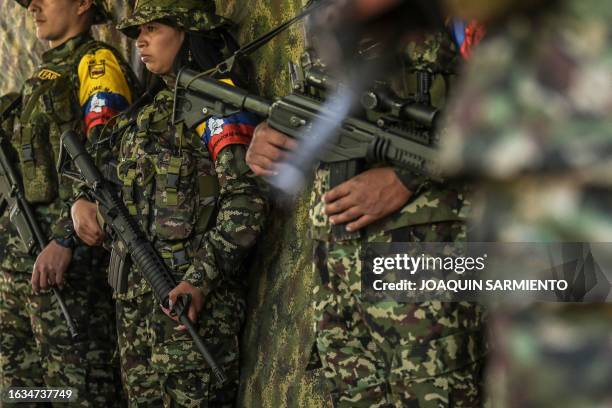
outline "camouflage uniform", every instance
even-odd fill
[[[321,284],[315,288],[316,345],[336,405],[355,407],[389,406],[434,407],[444,406],[475,407],[481,403],[481,362],[484,352],[481,344],[483,311],[480,306],[468,303],[443,303],[435,301],[423,303],[403,303],[387,299],[369,300],[362,291],[362,261],[366,244],[374,242],[450,242],[465,239],[466,232],[464,223],[468,205],[462,185],[437,184],[401,169],[395,169],[400,179],[405,180],[413,194],[403,208],[366,228],[359,239],[339,240],[332,235],[329,219],[324,215],[322,197],[330,188],[330,166],[321,164],[316,172],[310,212],[314,242],[314,270],[321,278]],[[402,96],[414,91],[416,86],[415,73],[420,70],[435,74],[432,90],[434,106],[443,106],[448,80],[452,78],[457,56],[456,48],[448,33],[441,31],[420,34],[405,45],[403,58],[404,72],[392,81],[393,89]]]
[[[576,2],[562,0],[553,7],[530,10],[530,16],[514,13],[503,21],[503,29],[482,44],[476,52],[449,112],[449,124],[441,161],[452,175],[472,178],[479,182],[474,223],[476,240],[515,242],[596,241],[609,242],[612,235],[612,219],[609,213],[612,191],[610,148],[612,141],[612,49],[610,45],[612,12],[606,3],[593,0]],[[566,407],[609,406],[612,400],[611,335],[612,312],[609,305],[563,304],[537,304],[521,310],[508,310],[496,312],[494,322],[504,332],[493,338],[492,397],[495,406],[561,406]]]
[[[203,291],[205,300],[204,308],[199,315],[199,334],[228,378],[226,385],[219,384],[187,333],[175,330],[177,324],[164,314],[138,269],[131,267],[127,273],[127,291],[116,293],[118,330],[123,380],[131,406],[233,406],[238,388],[239,372],[238,335],[244,320],[246,279],[242,265],[263,226],[266,210],[266,200],[244,160],[253,129],[253,121],[241,113],[225,118],[211,118],[198,127],[196,131],[187,129],[182,123],[172,124],[173,93],[168,87],[157,93],[152,102],[121,118],[115,126],[119,139],[117,171],[123,200],[169,267],[177,281],[186,281]],[[210,29],[218,19],[209,4],[196,1],[139,1],[132,16],[123,22],[120,28],[129,35],[135,34],[134,26],[164,17],[173,18],[183,29],[198,31]],[[170,74],[163,79],[170,84],[174,79]]]
[[[77,390],[78,396],[74,406],[112,406],[118,404],[117,393],[118,378],[112,357],[116,342],[112,300],[105,273],[108,257],[102,249],[90,248],[78,243],[73,247],[71,264],[65,274],[65,283],[61,292],[81,337],[72,341],[60,310],[50,291],[33,296],[29,282],[35,258],[26,253],[13,226],[8,231],[7,246],[1,265],[3,281],[10,291],[3,292],[2,324],[10,325],[2,330],[2,388],[38,380],[48,386],[70,386]],[[21,92],[22,106],[19,117],[9,132],[19,171],[23,179],[26,199],[31,203],[43,232],[65,245],[71,241],[72,228],[69,211],[72,194],[72,184],[59,177],[55,168],[61,132],[71,129],[95,139],[101,125],[131,102],[134,80],[130,70],[116,51],[93,39],[88,33],[83,33],[44,53],[36,74],[24,84]],[[24,361],[33,364],[37,360],[42,368],[38,377],[28,378],[32,373],[23,373]],[[34,340],[36,344],[36,355],[30,354]]]
[[[0,330],[2,337],[0,344],[0,350],[21,350],[17,353],[3,351],[0,355],[2,359],[0,366],[1,389],[11,386],[36,387],[44,386],[42,368],[30,322],[30,316],[33,312],[32,303],[27,301],[28,297],[33,295],[29,275],[23,274],[12,274],[6,271],[0,271]],[[8,236],[11,226],[7,210],[0,220],[0,256],[4,259],[8,254]],[[18,114],[19,110],[15,108],[2,124],[0,131],[3,139],[12,130],[14,119]],[[6,112],[13,100],[20,98],[18,93],[3,96],[0,100],[0,113]],[[10,144],[3,141],[4,146],[10,146]]]

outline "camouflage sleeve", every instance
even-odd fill
[[[230,277],[235,276],[263,228],[268,208],[267,198],[258,183],[256,177],[246,165],[245,158],[247,146],[240,144],[231,144],[222,149],[217,156],[215,162],[216,171],[220,186],[219,209],[215,226],[206,233],[202,245],[199,249],[191,268],[187,271],[183,279],[195,286],[202,288],[205,294],[211,291],[220,276]]]
[[[110,145],[97,143],[102,139],[103,129],[109,130],[106,125],[121,111],[125,110],[132,101],[133,93],[127,78],[128,73],[124,72],[117,57],[110,49],[103,48],[91,53],[86,54],[80,61],[78,68],[79,87],[78,91],[79,103],[87,136],[85,142],[87,150],[92,154],[97,165],[107,162],[112,154]],[[71,205],[77,200],[85,196],[84,185],[74,182],[72,186],[72,195],[70,199],[65,201],[59,218],[52,227],[52,233],[53,239],[60,239],[69,236],[75,236],[70,211]]]
[[[83,183],[73,181],[68,184],[72,192],[67,193],[71,196],[64,201],[58,218],[51,227],[52,239],[62,241],[68,238],[75,240],[73,243],[79,242],[77,237],[74,231],[74,227],[71,216],[71,207],[73,203],[82,198],[86,198],[86,189]],[[95,159],[97,157],[95,150],[92,153],[92,143],[95,143],[99,138],[103,126],[96,126],[89,131],[88,137],[85,141],[86,148],[93,154]],[[76,170],[71,162],[68,170],[75,172]],[[96,163],[100,163],[100,161],[96,159]],[[60,173],[59,177],[62,177]]]
[[[404,186],[413,194],[422,189],[429,180],[427,177],[422,176],[418,175],[411,171],[407,169],[397,167],[393,167],[394,170],[397,176]]]

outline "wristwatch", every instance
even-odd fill
[[[65,237],[55,238],[54,241],[59,245],[65,248],[72,249],[73,249],[77,246],[76,237],[73,235],[75,234],[71,234]]]

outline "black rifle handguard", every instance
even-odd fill
[[[169,309],[169,292],[176,287],[177,283],[163,260],[130,214],[126,206],[95,165],[93,160],[78,137],[76,133],[69,131],[62,135],[61,142],[73,161],[90,191],[92,198],[98,202],[100,212],[105,221],[112,231],[115,239],[121,240],[126,246],[134,264],[152,289],[158,301],[164,308]],[[196,329],[187,316],[187,305],[184,298],[179,298],[171,309],[178,317],[181,323],[186,327],[196,346],[221,384],[227,381],[223,372],[218,366],[202,340],[197,333]]]

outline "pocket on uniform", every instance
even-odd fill
[[[76,116],[73,111],[75,104],[73,93],[73,87],[64,83],[64,86],[55,86],[51,93],[51,100],[52,112],[55,117],[56,123],[61,124],[67,123],[74,120]]]
[[[411,343],[396,349],[391,364],[391,370],[389,381],[394,402],[406,405],[412,404],[419,407],[462,406],[469,407],[472,402],[481,400],[481,367],[483,362],[484,350],[480,348],[481,340],[481,332],[463,331],[451,335],[435,339],[426,344],[417,344]]]
[[[433,377],[409,379],[390,384],[392,402],[397,406],[417,406],[421,408],[430,408],[449,407],[466,408],[481,407],[483,403],[483,380],[482,373],[483,361],[476,361],[465,367]]]
[[[161,151],[156,164],[156,181],[154,227],[157,236],[166,240],[175,240],[184,239],[190,236],[193,230],[195,221],[195,213],[198,203],[198,194],[195,176],[195,165],[193,157],[187,154],[175,156],[168,151]]]
[[[24,190],[27,201],[31,203],[51,203],[58,195],[57,176],[53,162],[49,137],[50,128],[48,118],[42,114],[33,118],[30,127],[29,132],[23,135],[22,145],[18,149],[19,153],[19,157],[23,172],[24,183]]]

